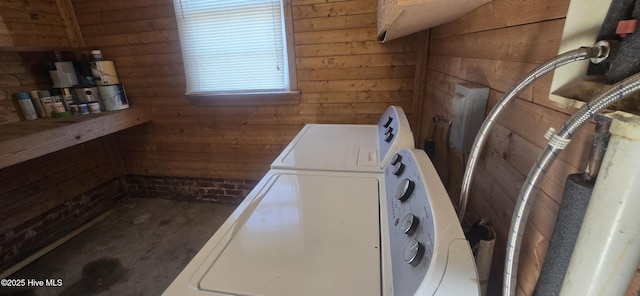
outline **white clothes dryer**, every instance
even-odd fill
[[[331,171],[374,172],[379,173],[390,160],[393,154],[403,148],[415,148],[414,136],[412,132],[407,118],[402,108],[398,106],[390,106],[382,115],[377,125],[337,124],[307,124],[303,128],[281,153],[271,165],[272,169],[318,170]]]

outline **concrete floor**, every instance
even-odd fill
[[[154,199],[130,198],[118,204],[114,210],[108,217],[16,273],[9,278],[18,279],[62,279],[62,287],[27,288],[23,289],[0,287],[0,295],[122,295],[160,295],[237,206],[233,205]]]

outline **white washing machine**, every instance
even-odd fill
[[[465,239],[448,196],[433,166],[423,151],[404,149],[394,159],[395,164],[388,164],[381,173],[336,172],[305,170],[271,170],[265,176],[166,290],[164,296],[209,295],[321,296],[332,295],[400,296],[409,295],[480,295],[475,265],[469,245]]]
[[[318,170],[335,171],[370,172],[381,172],[383,167],[389,162],[393,154],[403,148],[415,148],[414,138],[407,118],[402,108],[397,106],[390,106],[382,115],[377,125],[335,124],[307,124],[303,128],[276,159],[271,165],[272,169]]]

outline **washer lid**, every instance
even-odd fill
[[[273,163],[271,167],[275,169],[304,169],[338,171],[369,172],[380,172],[378,150],[378,129],[376,125],[318,124],[307,124],[283,151]]]
[[[379,228],[379,179],[371,175],[344,175],[310,174],[286,174],[276,175],[275,181],[267,186],[267,190],[253,190],[259,193],[255,196],[249,195],[250,204],[227,230],[221,242],[207,242],[217,245],[191,280],[191,285],[199,290],[227,295],[307,295],[381,295],[380,243]]]

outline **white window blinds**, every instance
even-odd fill
[[[187,83],[187,94],[289,91],[289,83],[283,15],[282,0],[174,0]]]

